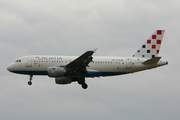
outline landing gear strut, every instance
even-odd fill
[[[28,81],[28,85],[32,85],[32,81],[31,83],[33,75],[30,75],[30,79],[29,77],[30,81]]]

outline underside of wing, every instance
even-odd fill
[[[95,52],[93,51],[88,51],[86,52],[79,57],[74,60],[70,63],[65,66],[68,71],[75,71],[82,70],[86,70],[86,68],[91,61],[92,63],[93,56],[92,58],[92,54]]]

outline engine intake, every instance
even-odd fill
[[[66,73],[66,69],[63,67],[58,67],[54,66],[52,67],[48,67],[47,72],[48,72],[48,76],[51,77],[63,77],[65,74]]]
[[[56,85],[57,84],[70,84],[72,82],[72,78],[68,77],[57,77],[59,78],[55,78]]]

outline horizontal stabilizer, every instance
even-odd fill
[[[143,62],[143,64],[154,64],[158,63],[158,61],[162,58],[160,57],[156,57],[152,58],[147,60],[148,61]]]

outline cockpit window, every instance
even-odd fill
[[[21,60],[17,60],[14,62],[21,62]]]

